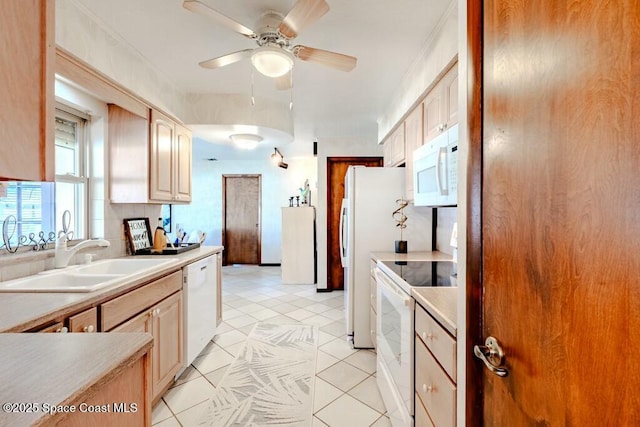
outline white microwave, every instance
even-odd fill
[[[448,130],[414,151],[413,156],[413,170],[414,206],[457,206],[457,172],[458,138],[458,125],[454,125]]]

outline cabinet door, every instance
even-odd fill
[[[175,127],[174,122],[164,115],[152,109],[151,114],[151,133],[150,166],[149,199],[156,201],[172,201],[173,197],[174,167],[174,137]]]
[[[0,80],[2,84],[2,103],[0,103],[0,141],[6,145],[4,154],[0,158],[0,179],[42,181],[54,181],[54,175],[54,60],[55,47],[54,36],[54,13],[55,3],[47,0],[3,0],[0,16],[0,37],[3,49],[3,59],[0,63]],[[7,155],[9,149],[11,154]]]
[[[442,119],[443,123],[449,128],[457,123],[458,123],[458,80],[457,63],[447,73],[443,78],[441,84],[442,86],[444,105],[443,111],[444,115]]]
[[[153,325],[152,327],[154,340],[153,353],[153,373],[152,377],[153,383],[153,400],[155,401],[165,389],[173,379],[174,376],[181,367],[183,358],[183,307],[182,290],[167,298],[152,308],[153,315],[152,320]]]
[[[191,131],[183,126],[175,125],[175,155],[176,159],[175,166],[175,181],[174,202],[190,202],[192,189],[192,144]]]
[[[426,96],[424,102],[424,137],[423,139],[424,143],[429,141],[439,134],[440,134],[443,121],[442,116],[443,104],[444,102],[441,88],[438,83]]]
[[[390,167],[397,166],[403,162],[405,157],[405,134],[404,121],[392,132],[384,143],[383,149],[384,163],[384,167]]]
[[[405,199],[409,200],[413,200],[413,152],[423,144],[423,103],[421,103],[408,115],[405,121]]]

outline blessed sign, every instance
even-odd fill
[[[125,231],[130,250],[132,254],[143,251],[148,251],[151,246],[151,240],[149,218],[131,218],[129,219],[124,219]]]

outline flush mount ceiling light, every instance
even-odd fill
[[[233,134],[229,136],[229,137],[234,144],[239,148],[246,150],[251,150],[256,148],[259,142],[261,142],[263,138],[261,136],[253,134]]]
[[[254,49],[251,59],[253,66],[261,73],[266,76],[274,78],[282,76],[289,72],[293,68],[294,62],[294,57],[292,53],[279,47],[265,46]]]

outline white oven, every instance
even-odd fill
[[[377,287],[377,383],[393,427],[404,426],[408,427],[413,425],[414,401],[413,395],[414,383],[413,373],[414,355],[414,317],[415,303],[414,299],[385,273],[380,269],[380,261],[376,269]]]

